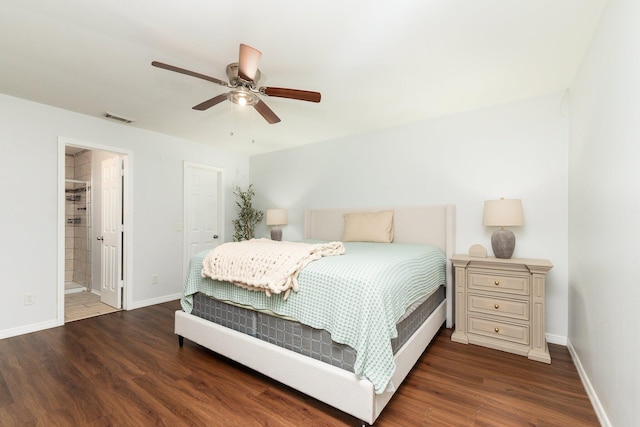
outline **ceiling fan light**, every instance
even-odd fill
[[[243,106],[247,105],[250,106],[255,105],[259,100],[256,95],[255,95],[245,89],[241,88],[239,89],[233,90],[228,93],[227,98],[232,103]]]

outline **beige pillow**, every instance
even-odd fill
[[[342,241],[378,242],[385,243],[389,243],[393,241],[394,234],[393,223],[393,210],[388,211],[374,212],[350,213],[344,214],[344,229]]]

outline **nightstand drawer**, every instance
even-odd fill
[[[488,337],[504,340],[519,344],[529,345],[530,341],[529,325],[523,325],[513,324],[485,318],[481,318],[473,316],[468,316],[468,333],[481,335]]]
[[[468,294],[467,310],[470,312],[476,312],[499,316],[509,317],[510,318],[520,320],[529,320],[529,302],[526,300],[516,300],[500,298],[484,295],[472,294]]]
[[[508,293],[518,295],[529,295],[530,291],[530,282],[529,275],[506,275],[481,273],[473,270],[468,271],[468,281],[467,285],[468,289],[483,290],[497,292]]]

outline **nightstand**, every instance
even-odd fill
[[[553,266],[549,260],[516,258],[502,259],[491,257],[481,258],[464,255],[456,255],[450,259],[453,263],[455,282],[455,330],[451,338],[455,342],[479,345],[521,355],[540,362],[552,363],[545,337],[545,275]]]

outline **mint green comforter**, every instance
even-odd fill
[[[192,258],[185,282],[181,303],[184,311],[190,313],[193,306],[193,295],[199,291],[222,301],[229,301],[263,310],[269,310],[280,315],[295,319],[309,326],[330,331],[333,341],[349,345],[357,351],[355,374],[372,382],[377,394],[384,391],[395,369],[390,339],[397,337],[396,324],[410,305],[421,297],[429,294],[445,283],[445,254],[438,248],[430,245],[381,243],[344,242],[346,251],[344,255],[321,258],[307,265],[297,277],[301,288],[283,301],[281,294],[267,297],[264,292],[249,291],[227,282],[219,282],[201,276],[202,262],[207,252],[199,253]]]

